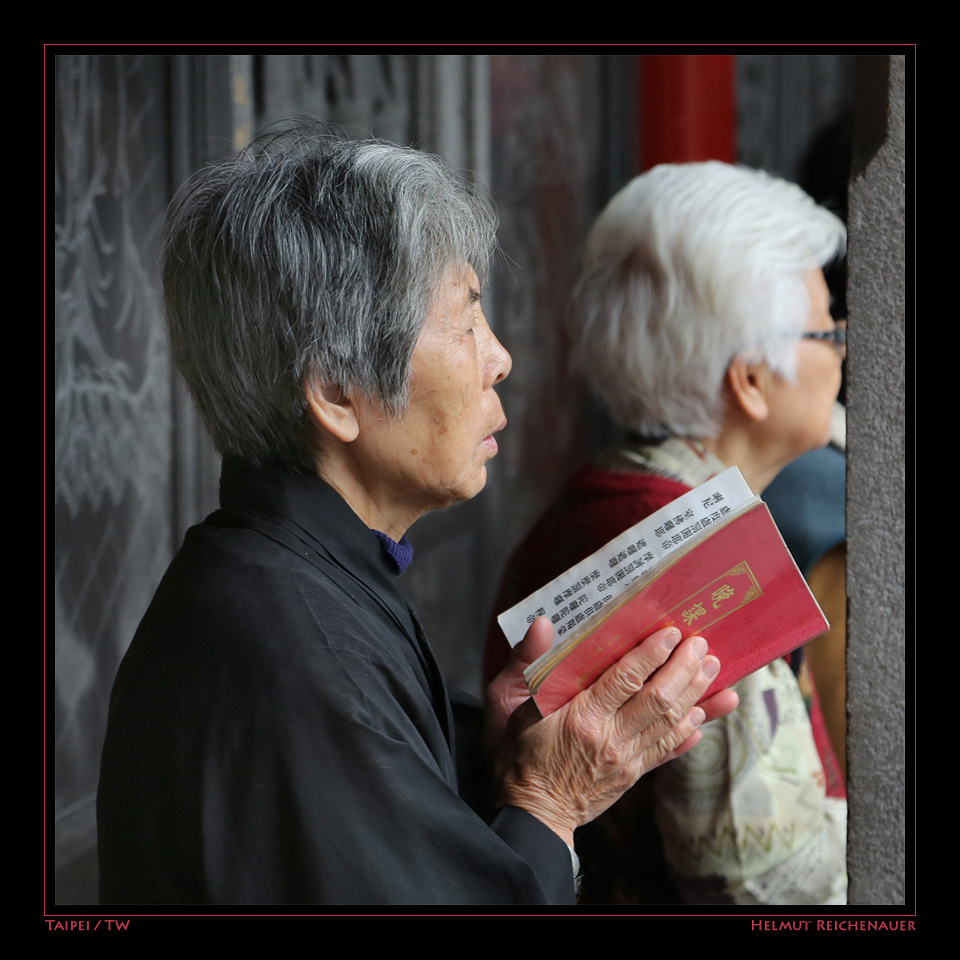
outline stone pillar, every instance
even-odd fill
[[[863,56],[858,58],[853,166],[849,199],[848,508],[848,782],[849,798],[848,857],[850,904],[897,904],[905,900],[905,584],[911,569],[905,546],[905,243],[905,56]]]

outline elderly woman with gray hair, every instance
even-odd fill
[[[591,689],[546,721],[537,719],[522,682],[522,667],[549,645],[552,627],[536,620],[520,651],[488,688],[484,735],[492,777],[490,810],[458,790],[452,707],[429,643],[397,580],[413,554],[404,532],[424,512],[472,497],[482,489],[505,419],[495,388],[510,373],[511,359],[488,326],[480,305],[482,280],[494,245],[495,217],[484,198],[432,156],[380,142],[356,142],[303,129],[265,140],[200,172],[182,189],[167,215],[163,275],[174,355],[224,461],[218,511],[187,533],[124,659],[112,694],[98,800],[101,896],[108,903],[465,904],[571,903],[574,899],[573,831],[608,807],[646,771],[697,744],[701,722],[730,711],[737,700],[729,690],[696,707],[720,665],[701,640],[662,630],[621,660]]]
[[[503,610],[541,585],[530,581],[529,570],[548,581],[672,499],[735,464],[758,494],[794,458],[829,441],[833,407],[840,384],[845,332],[834,323],[822,267],[843,251],[846,233],[840,221],[793,184],[744,168],[713,162],[659,166],[633,180],[610,201],[590,233],[572,328],[573,349],[612,416],[629,431],[624,442],[578,473],[512,556],[496,607]],[[592,898],[701,903],[845,903],[845,798],[836,763],[799,655],[777,662],[738,683],[739,709],[705,728],[704,746],[648,778],[622,803],[591,830],[599,867],[586,880]],[[505,641],[491,630],[487,671],[505,658]],[[800,687],[811,693],[809,710]]]

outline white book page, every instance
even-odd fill
[[[536,616],[548,616],[555,626],[554,646],[589,627],[590,621],[638,578],[652,570],[678,547],[707,530],[720,519],[738,510],[754,496],[737,467],[730,468],[678,498],[618,536],[596,552],[498,616],[498,622],[511,646],[518,644]]]

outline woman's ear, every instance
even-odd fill
[[[315,422],[324,431],[342,442],[347,443],[354,441],[360,433],[358,413],[352,401],[339,387],[330,385],[316,385],[308,382],[304,386],[304,392],[308,407]]]
[[[750,419],[757,422],[765,421],[769,415],[768,392],[772,374],[766,362],[753,362],[740,355],[731,361],[726,374],[727,385],[733,400],[738,408]]]

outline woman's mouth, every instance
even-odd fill
[[[499,448],[498,443],[494,435],[504,429],[507,424],[506,418],[504,418],[491,434],[484,438],[482,442],[493,454],[497,453]]]

